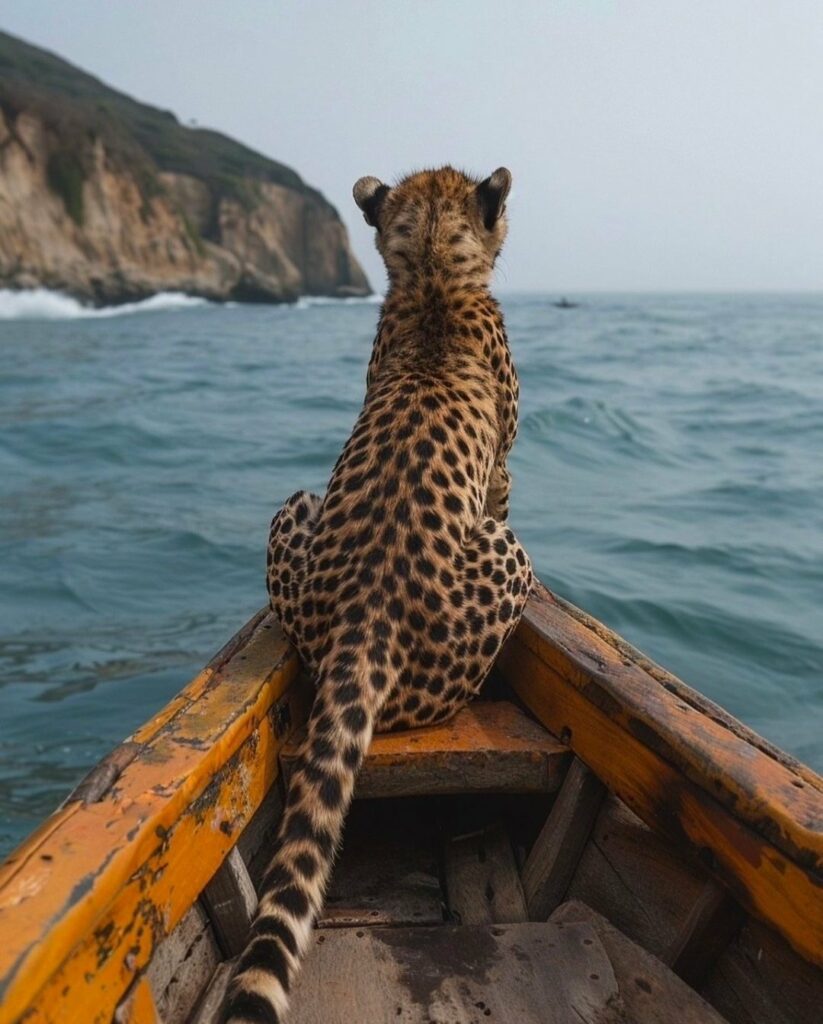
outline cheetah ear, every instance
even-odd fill
[[[493,174],[478,185],[476,191],[481,217],[487,230],[492,230],[504,211],[505,207],[505,202],[511,188],[512,178],[510,171],[504,167],[500,167],[492,173]]]
[[[353,195],[356,203],[363,212],[366,223],[379,229],[378,220],[381,206],[390,188],[375,177],[371,176],[360,177],[353,187]]]

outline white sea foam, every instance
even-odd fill
[[[296,309],[305,309],[317,306],[338,305],[379,304],[383,302],[384,296],[376,294],[365,296],[340,297],[318,296],[305,296],[298,299],[296,305]]]
[[[208,305],[207,300],[190,296],[177,292],[161,292],[141,301],[100,308],[83,305],[76,299],[59,292],[40,288],[31,290],[17,291],[0,289],[0,320],[32,319],[37,320],[64,320],[113,317],[138,313],[165,311]]]
[[[0,320],[68,320],[90,318],[103,318],[149,312],[166,311],[216,305],[205,300],[178,292],[161,292],[144,300],[113,306],[97,308],[83,304],[73,297],[43,288],[19,291],[0,289]],[[383,303],[383,295],[339,298],[322,296],[300,297],[294,306],[298,309],[307,309],[317,306]],[[237,306],[236,302],[218,304],[223,308],[233,308]]]

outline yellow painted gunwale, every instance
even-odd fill
[[[150,959],[153,951],[198,897],[265,796],[277,774],[277,752],[290,731],[289,714],[299,662],[272,618],[261,613],[165,708],[117,750],[126,764],[105,790],[88,803],[89,786],[83,786],[0,868],[0,1022],[51,1022],[104,1023]]]
[[[692,848],[747,909],[776,928],[804,958],[823,966],[823,779],[778,750],[631,647],[618,636],[537,584],[519,627],[500,656],[499,667],[519,697],[549,730],[568,744],[593,771],[651,827]]]
[[[106,1024],[125,995],[149,1008],[142,974],[155,949],[196,900],[264,798],[278,773],[277,754],[304,716],[305,702],[294,682],[299,665],[272,617],[261,611],[176,698],[97,767],[91,778],[0,867],[0,1024]],[[823,779],[769,745],[634,650],[614,634],[538,585],[520,627],[501,655],[500,666],[517,693],[543,723],[577,752],[601,778],[651,825],[711,855],[711,867],[749,909],[774,925],[809,960],[821,962]]]

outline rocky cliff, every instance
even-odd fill
[[[303,295],[362,295],[370,293],[369,283],[350,249],[347,232],[333,206],[291,170],[215,132],[182,126],[171,113],[138,103],[56,57],[0,32],[0,288],[53,288],[97,304],[118,303],[173,289],[218,300],[289,301]]]

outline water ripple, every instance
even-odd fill
[[[0,480],[0,853],[45,815],[95,760],[169,699],[264,601],[263,566],[267,525],[278,504],[299,486],[321,491],[359,407],[377,308],[373,303],[308,302],[296,307],[200,307],[0,322]],[[546,581],[779,744],[822,768],[823,646],[819,619],[823,596],[823,297],[582,296],[579,310],[558,311],[545,296],[520,296],[505,301],[507,326],[521,380],[521,432],[511,460],[514,477],[513,522]]]

